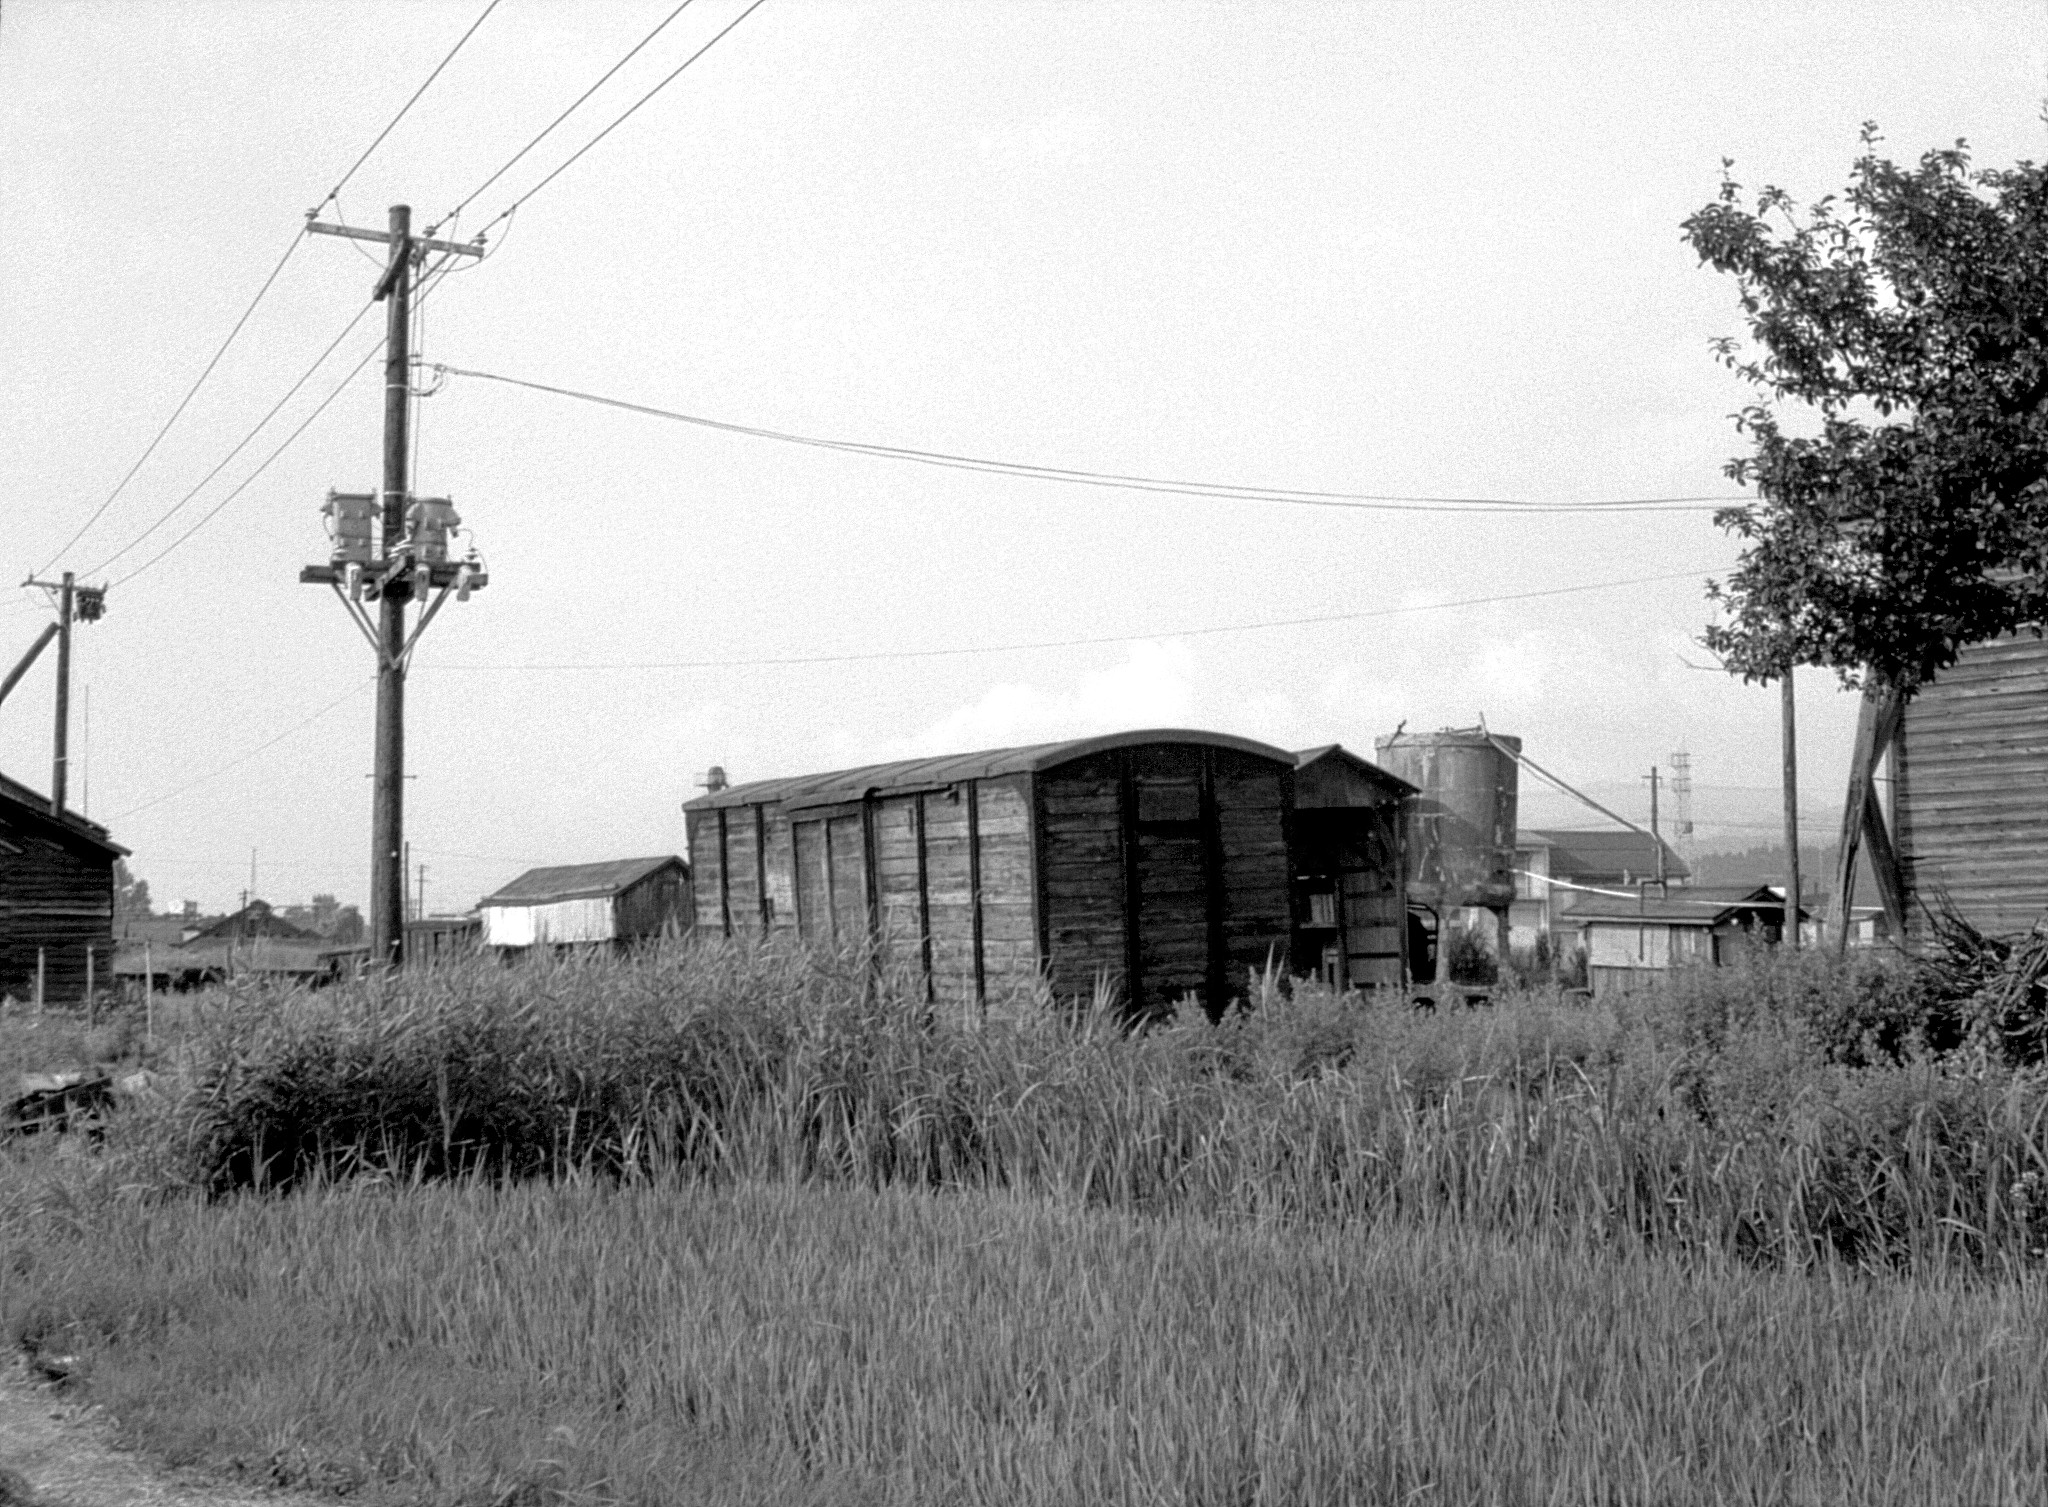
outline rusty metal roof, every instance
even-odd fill
[[[586,864],[531,869],[480,902],[484,906],[519,906],[612,896],[671,865],[687,874],[688,866],[681,857],[673,854]]]
[[[1275,747],[1227,734],[1186,729],[1147,729],[1081,739],[871,765],[813,775],[756,781],[700,796],[683,804],[686,812],[746,805],[782,804],[794,808],[858,801],[873,793],[942,788],[961,781],[1044,771],[1106,750],[1160,743],[1187,744],[1233,749],[1292,767],[1295,756]]]

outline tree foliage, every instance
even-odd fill
[[[1716,522],[1746,542],[1737,568],[1713,590],[1726,615],[1704,638],[1735,674],[1767,680],[1800,663],[1832,667],[1850,684],[1868,674],[1907,693],[1954,660],[1961,647],[2048,618],[2048,166],[1974,169],[1963,141],[1904,168],[1876,154],[1877,130],[1867,124],[1847,191],[1804,208],[1768,186],[1748,209],[1741,186],[1725,175],[1719,197],[1683,223],[1685,237],[1708,265],[1736,277],[1752,343],[1717,340],[1716,352],[1758,395],[1736,417],[1753,450],[1726,467],[1731,479],[1755,486],[1758,502],[1722,510]]]
[[[153,915],[152,902],[148,881],[135,877],[123,859],[116,858],[113,866],[114,914],[117,921],[148,919]]]

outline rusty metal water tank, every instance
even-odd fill
[[[1472,728],[1422,733],[1399,732],[1376,741],[1377,763],[1419,788],[1420,794],[1409,803],[1404,842],[1409,897],[1440,910],[1475,906],[1503,912],[1515,898],[1514,860],[1517,824],[1519,739]]]

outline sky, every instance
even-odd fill
[[[625,120],[618,117],[744,11],[748,0],[697,0],[442,231],[490,247],[427,292],[415,491],[452,497],[490,569],[489,587],[441,614],[421,638],[408,688],[407,827],[429,910],[460,910],[530,866],[683,850],[682,804],[714,763],[737,781],[1152,725],[1211,728],[1294,748],[1483,722],[1607,805],[1645,821],[1651,771],[1689,754],[1698,841],[1711,849],[1775,840],[1779,695],[1723,675],[1696,642],[1737,548],[1702,506],[1624,513],[1391,511],[1071,485],[776,443],[431,370],[438,363],[781,432],[1090,471],[1293,490],[1548,503],[1741,496],[1723,475],[1745,391],[1708,349],[1742,327],[1731,283],[1697,263],[1678,226],[1733,174],[1810,199],[1843,186],[1866,119],[1904,159],[1964,137],[1987,165],[2042,155],[2048,4],[1007,3],[767,0]],[[72,803],[109,826],[160,903],[231,907],[249,887],[271,902],[367,896],[372,661],[336,599],[296,577],[327,554],[318,511],[327,491],[379,485],[380,366],[376,307],[240,452],[234,450],[368,302],[375,249],[300,233],[306,214],[379,229],[393,203],[440,222],[675,9],[673,0],[500,0],[361,166],[349,169],[483,12],[484,1],[12,0],[0,17],[0,658],[11,664],[50,616],[31,574],[110,583],[106,616],[75,635]],[[1798,677],[1801,812],[1816,837],[1837,822],[1855,705],[1819,671]],[[54,652],[0,705],[0,771],[48,788]],[[1524,781],[1524,826],[1600,826],[1596,814]],[[277,278],[177,421],[135,467],[274,268]]]

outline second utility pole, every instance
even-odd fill
[[[379,654],[375,716],[370,914],[371,960],[394,968],[404,961],[403,785],[404,777],[405,606],[411,599],[410,581],[401,577],[388,581],[380,596],[377,643]],[[409,206],[395,204],[389,211],[390,262],[377,292],[387,300],[387,350],[383,422],[382,529],[387,542],[404,536],[409,495],[410,325],[412,245]]]

